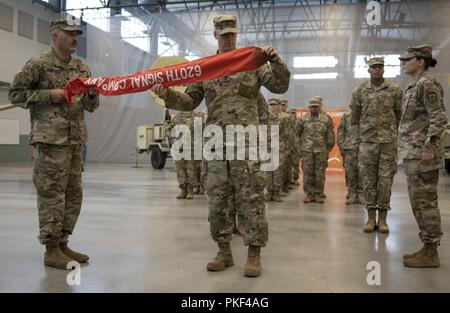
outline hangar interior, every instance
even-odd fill
[[[303,204],[303,182],[278,203],[265,204],[269,225],[269,243],[262,253],[263,275],[255,280],[242,278],[245,252],[241,237],[236,235],[232,243],[236,266],[220,273],[207,272],[204,265],[217,250],[209,235],[207,197],[202,195],[189,202],[174,199],[178,190],[173,160],[169,159],[163,170],[152,169],[148,153],[136,154],[136,128],[140,125],[161,123],[164,119],[164,110],[148,91],[124,96],[101,97],[99,110],[85,115],[89,138],[86,145],[83,179],[84,194],[81,215],[71,241],[75,247],[87,250],[93,261],[81,267],[82,283],[78,286],[68,286],[65,272],[47,268],[42,265],[42,248],[36,238],[38,228],[35,190],[33,184],[31,154],[29,145],[30,119],[28,110],[17,108],[0,111],[2,139],[0,143],[0,292],[275,292],[450,292],[450,244],[445,238],[450,229],[450,180],[445,170],[441,171],[438,191],[444,236],[440,247],[441,265],[440,269],[411,269],[402,267],[401,255],[419,247],[418,230],[409,202],[405,175],[400,167],[395,177],[392,193],[389,235],[361,232],[366,217],[363,205],[345,205],[345,184],[343,175],[328,175],[326,181],[327,199],[324,204]],[[279,97],[288,101],[289,108],[304,109],[312,96],[322,95],[325,109],[347,109],[352,91],[368,77],[366,60],[372,56],[385,56],[385,78],[395,82],[404,90],[411,80],[403,71],[399,57],[408,47],[426,43],[431,44],[438,65],[430,71],[444,88],[444,104],[449,118],[450,64],[450,0],[379,1],[380,16],[372,16],[376,6],[371,1],[351,0],[268,0],[211,1],[101,0],[0,0],[0,63],[0,105],[8,105],[8,90],[14,76],[31,57],[50,49],[49,29],[50,21],[70,14],[80,20],[84,33],[80,37],[76,56],[86,61],[94,77],[127,75],[149,69],[159,57],[180,55],[190,61],[217,53],[217,42],[214,37],[213,17],[222,14],[235,15],[238,21],[237,47],[270,45],[276,48],[291,72],[289,91]],[[372,286],[367,283],[369,261],[377,261],[381,266],[381,285]],[[262,87],[262,94],[267,98],[277,96]],[[203,104],[196,110],[206,112]]]

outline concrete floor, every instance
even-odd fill
[[[400,170],[395,179],[392,200],[393,210],[389,217],[391,233],[387,235],[362,233],[365,216],[362,205],[346,206],[344,202],[346,191],[343,177],[334,176],[327,178],[326,191],[328,198],[324,204],[303,204],[302,199],[304,195],[302,190],[292,191],[281,204],[268,204],[267,209],[270,242],[263,252],[263,275],[255,279],[246,278],[242,275],[246,257],[242,237],[236,236],[232,243],[235,265],[222,272],[214,273],[205,271],[206,262],[216,254],[216,247],[209,236],[206,196],[199,196],[192,201],[174,199],[178,191],[172,163],[163,170],[154,170],[147,164],[140,168],[132,168],[130,164],[87,164],[84,180],[84,198],[82,212],[75,232],[71,239],[72,247],[88,253],[91,258],[90,263],[81,268],[81,286],[69,286],[65,280],[68,272],[44,267],[42,263],[43,250],[36,238],[38,227],[35,193],[31,178],[31,166],[22,164],[0,164],[0,292],[382,292],[450,292],[450,242],[444,238],[440,248],[441,267],[437,269],[413,269],[402,267],[402,254],[417,250],[421,245],[417,235],[418,229],[409,206],[405,177]],[[439,189],[439,201],[445,235],[450,233],[450,177],[442,174]],[[365,279],[369,272],[366,268],[369,261],[378,261],[381,266],[381,286],[369,286]]]

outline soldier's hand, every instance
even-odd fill
[[[422,153],[422,159],[421,157],[422,163],[423,163],[427,165],[431,164],[432,161],[434,157],[434,153],[433,152],[425,151],[423,152]]]
[[[165,96],[167,94],[168,90],[168,88],[163,86],[162,84],[156,84],[151,87],[151,89],[152,91],[159,96]]]
[[[266,46],[262,48],[262,53],[269,57],[271,61],[275,60],[278,56],[278,53],[276,49],[270,46]]]
[[[52,103],[57,104],[65,101],[65,97],[64,90],[62,89],[53,89],[49,91],[50,98]]]
[[[87,92],[90,97],[92,98],[98,95],[99,92],[98,91],[96,88],[89,88],[88,92]]]

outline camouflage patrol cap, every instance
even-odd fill
[[[382,57],[372,57],[371,59],[370,57],[368,64],[369,66],[378,65],[383,65],[384,67],[384,58]]]
[[[273,105],[278,105],[279,103],[279,99],[274,98],[270,98],[272,99],[269,99],[268,103],[271,107]]]
[[[322,98],[320,97],[314,97],[309,100],[309,107],[318,106],[322,106]]]
[[[52,21],[50,25],[50,32],[54,31],[55,30],[72,31],[76,31],[80,36],[83,32],[80,27],[74,20],[67,18],[69,19],[64,19],[56,20]]]
[[[297,113],[297,109],[290,109],[289,112],[292,113]]]
[[[409,47],[407,50],[404,54],[400,55],[399,59],[403,61],[415,57],[432,58],[432,46],[429,44],[424,44],[419,46]]]
[[[323,97],[321,96],[315,96],[312,98],[314,98],[320,101],[321,103],[323,101]]]
[[[231,15],[218,15],[220,16],[216,16],[213,20],[214,26],[215,31],[220,35],[228,33],[238,33],[237,22],[236,17],[235,17]]]

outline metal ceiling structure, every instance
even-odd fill
[[[148,33],[141,35],[149,37],[151,52],[156,58],[158,37],[164,36],[171,39],[178,48],[179,54],[207,55],[215,52],[216,43],[212,35],[213,31],[212,20],[215,15],[227,12],[238,17],[240,32],[238,40],[240,46],[250,45],[261,46],[268,44],[275,46],[287,59],[295,55],[312,53],[325,55],[330,52],[345,53],[345,67],[351,67],[355,53],[397,51],[399,46],[404,47],[406,42],[416,40],[420,42],[433,41],[448,42],[448,23],[441,22],[448,19],[447,11],[431,10],[418,10],[417,7],[425,7],[432,1],[418,0],[414,1],[410,0],[378,1],[381,5],[382,24],[370,27],[365,21],[368,1],[358,0],[233,0],[211,1],[176,0],[172,1],[144,0],[101,0],[102,6],[91,8],[81,8],[82,11],[109,8],[111,13],[111,23],[120,22],[122,8],[148,25]],[[121,27],[112,27],[110,32],[117,31]],[[60,3],[65,8],[65,0]],[[72,9],[66,9],[65,12],[70,13]]]

